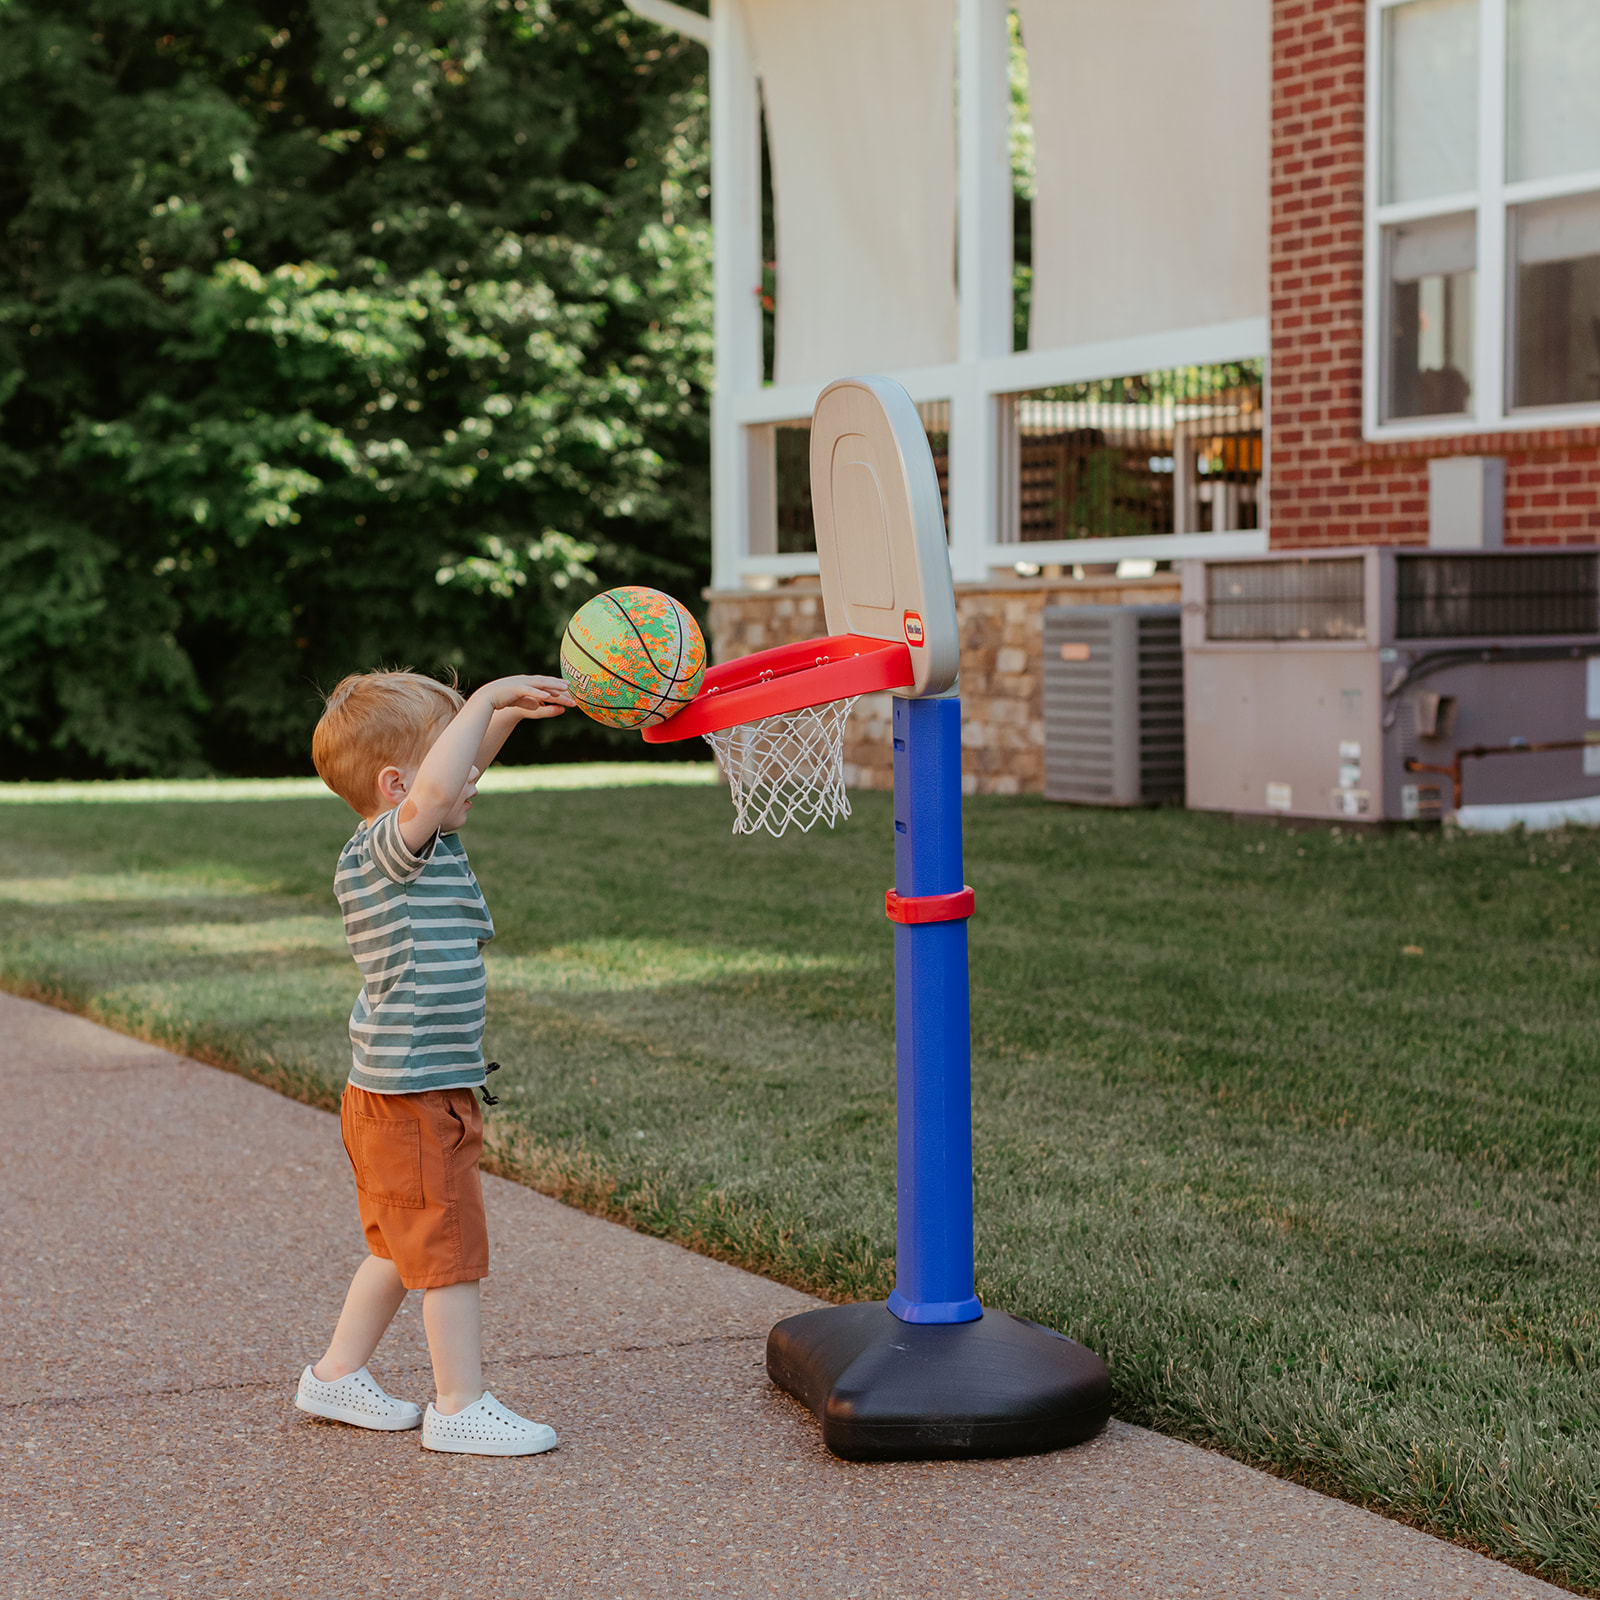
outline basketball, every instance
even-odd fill
[[[650,588],[631,586],[610,590],[591,599],[571,618],[562,641],[560,660],[563,677],[578,707],[595,721],[618,729],[651,726],[666,721],[695,698],[705,672],[706,652],[703,637],[692,615],[674,598]]]

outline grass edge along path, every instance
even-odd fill
[[[1423,1306],[1451,1358],[1450,1303],[1403,1293],[1434,1250],[1449,1276],[1451,1229],[1505,1200],[1470,1267],[1536,1283],[1553,1259],[1517,1245],[1592,1190],[1593,1124],[1551,1102],[1588,1105],[1594,1050],[1571,1044],[1574,1004],[1560,984],[1593,985],[1594,932],[1576,924],[1600,878],[1600,840],[1380,841],[1265,835],[1183,815],[1108,818],[1012,800],[969,809],[970,866],[987,917],[974,924],[975,1086],[981,1081],[980,1256],[986,1302],[1049,1320],[1108,1351],[1127,1388],[1120,1414],[1433,1532],[1556,1582],[1594,1581],[1585,1458],[1535,1449],[1529,1461],[1578,1461],[1584,1505],[1542,1495],[1524,1479],[1464,1502],[1453,1480],[1483,1469],[1431,1396]],[[870,913],[886,863],[884,797],[859,796],[860,822],[831,840],[729,845],[722,797],[658,790],[647,814],[622,796],[531,794],[488,801],[473,822],[473,853],[501,926],[490,969],[500,1033],[549,1058],[511,1071],[491,1167],[557,1199],[834,1300],[881,1294],[889,1281],[881,1190],[892,1183],[892,1114],[877,1066],[889,1038],[887,944]],[[327,1044],[350,1001],[351,975],[324,905],[327,840],[345,826],[335,807],[253,809],[256,843],[237,833],[238,809],[144,806],[111,824],[102,808],[24,808],[10,814],[14,926],[4,985],[325,1107],[337,1102],[329,1067],[206,1010],[233,981],[225,935],[272,935],[269,967],[299,960],[283,941],[316,919],[322,948],[304,950],[323,1010],[311,1031]],[[1365,1288],[1396,1286],[1396,1341],[1411,1341],[1392,1396],[1407,1403],[1417,1466],[1399,1494],[1366,1490],[1358,1458],[1323,1449],[1360,1347],[1336,1348],[1287,1410],[1249,1341],[1273,1351],[1271,1323],[1355,1225],[1276,1178],[1253,1190],[1251,1141],[1278,1144],[1329,1192],[1353,1180],[1410,1205],[1398,1226],[1428,1233],[1370,1273]],[[759,1146],[788,1138],[794,1206],[740,1174],[751,1141],[710,1143],[684,1165],[694,1128],[651,1120],[676,1094],[696,1117],[735,1108]],[[1164,1403],[1160,1356],[1200,1373],[1186,1344],[1214,1333],[1239,1389],[1209,1411]],[[664,977],[661,952],[603,937],[608,912],[676,935]],[[1362,1113],[1381,1125],[1341,1168],[1311,1169]],[[1095,1129],[1077,1167],[1055,1147],[1061,1105]],[[1212,1281],[1228,1251],[1267,1267],[1234,1295]],[[1532,1210],[1524,1171],[1555,1150],[1554,1200]],[[1521,1349],[1537,1354],[1538,1320],[1513,1292],[1504,1316]],[[1465,1382],[1541,1382],[1535,1362],[1465,1371]],[[854,1225],[849,1175],[873,1167],[866,1222]],[[149,1003],[168,964],[191,1011]],[[231,888],[246,870],[276,887],[258,909]],[[1120,1295],[1153,1324],[1143,1347],[1130,1347]],[[1137,1188],[1139,1167],[1160,1167],[1165,1144],[1179,1152],[1163,1184]],[[1409,1447],[1380,1426],[1366,1430],[1393,1462]],[[203,905],[194,862],[227,879]],[[1545,1527],[1520,1527],[1485,1510],[1537,1511]],[[189,975],[211,963],[226,980],[207,994]],[[1062,1202],[1076,1188],[1093,1189],[1094,1216]],[[1292,1069],[1275,1090],[1255,1075],[1275,1061]],[[995,1218],[999,1195],[1020,1195],[1012,1225]],[[136,868],[131,885],[75,871]],[[786,1076],[787,1052],[821,1087]],[[536,880],[539,920],[518,922]],[[1362,1402],[1382,1424],[1383,1384]],[[1466,1294],[1464,1312],[1498,1291]]]

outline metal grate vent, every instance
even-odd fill
[[[1046,613],[1044,630],[1045,792],[1048,798],[1103,804],[1113,803],[1116,791],[1111,608],[1088,607],[1074,608],[1076,614]]]
[[[1213,640],[1360,640],[1366,637],[1364,568],[1362,557],[1293,562],[1233,562],[1207,565],[1207,638]]]
[[[1139,682],[1139,777],[1141,798],[1149,802],[1181,801],[1185,788],[1184,704],[1183,656],[1178,612],[1175,608],[1171,616],[1146,613],[1138,618]]]
[[[1086,804],[1137,805],[1182,800],[1185,780],[1183,666],[1178,606],[1108,607],[1087,606],[1052,608],[1044,613],[1045,794],[1048,798]]]
[[[1481,637],[1495,635],[1594,634],[1600,626],[1600,601],[1596,557],[1591,553],[1563,553],[1486,556],[1409,555],[1397,557],[1397,637],[1405,639]]]

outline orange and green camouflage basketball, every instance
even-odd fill
[[[612,727],[631,728],[662,723],[683,708],[697,693],[705,671],[706,655],[703,637],[691,614],[672,597],[647,587],[624,587],[608,591],[588,601],[570,620],[560,650],[562,675],[579,708],[595,720]]]

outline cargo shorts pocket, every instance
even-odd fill
[[[359,1190],[376,1203],[411,1209],[425,1208],[422,1177],[421,1124],[416,1118],[371,1117],[357,1112],[348,1112],[350,1154]]]
[[[447,1159],[454,1163],[464,1158],[475,1164],[481,1153],[483,1139],[481,1114],[477,1114],[477,1105],[470,1090],[465,1093],[465,1113],[459,1096],[447,1097],[440,1120],[441,1143]]]

